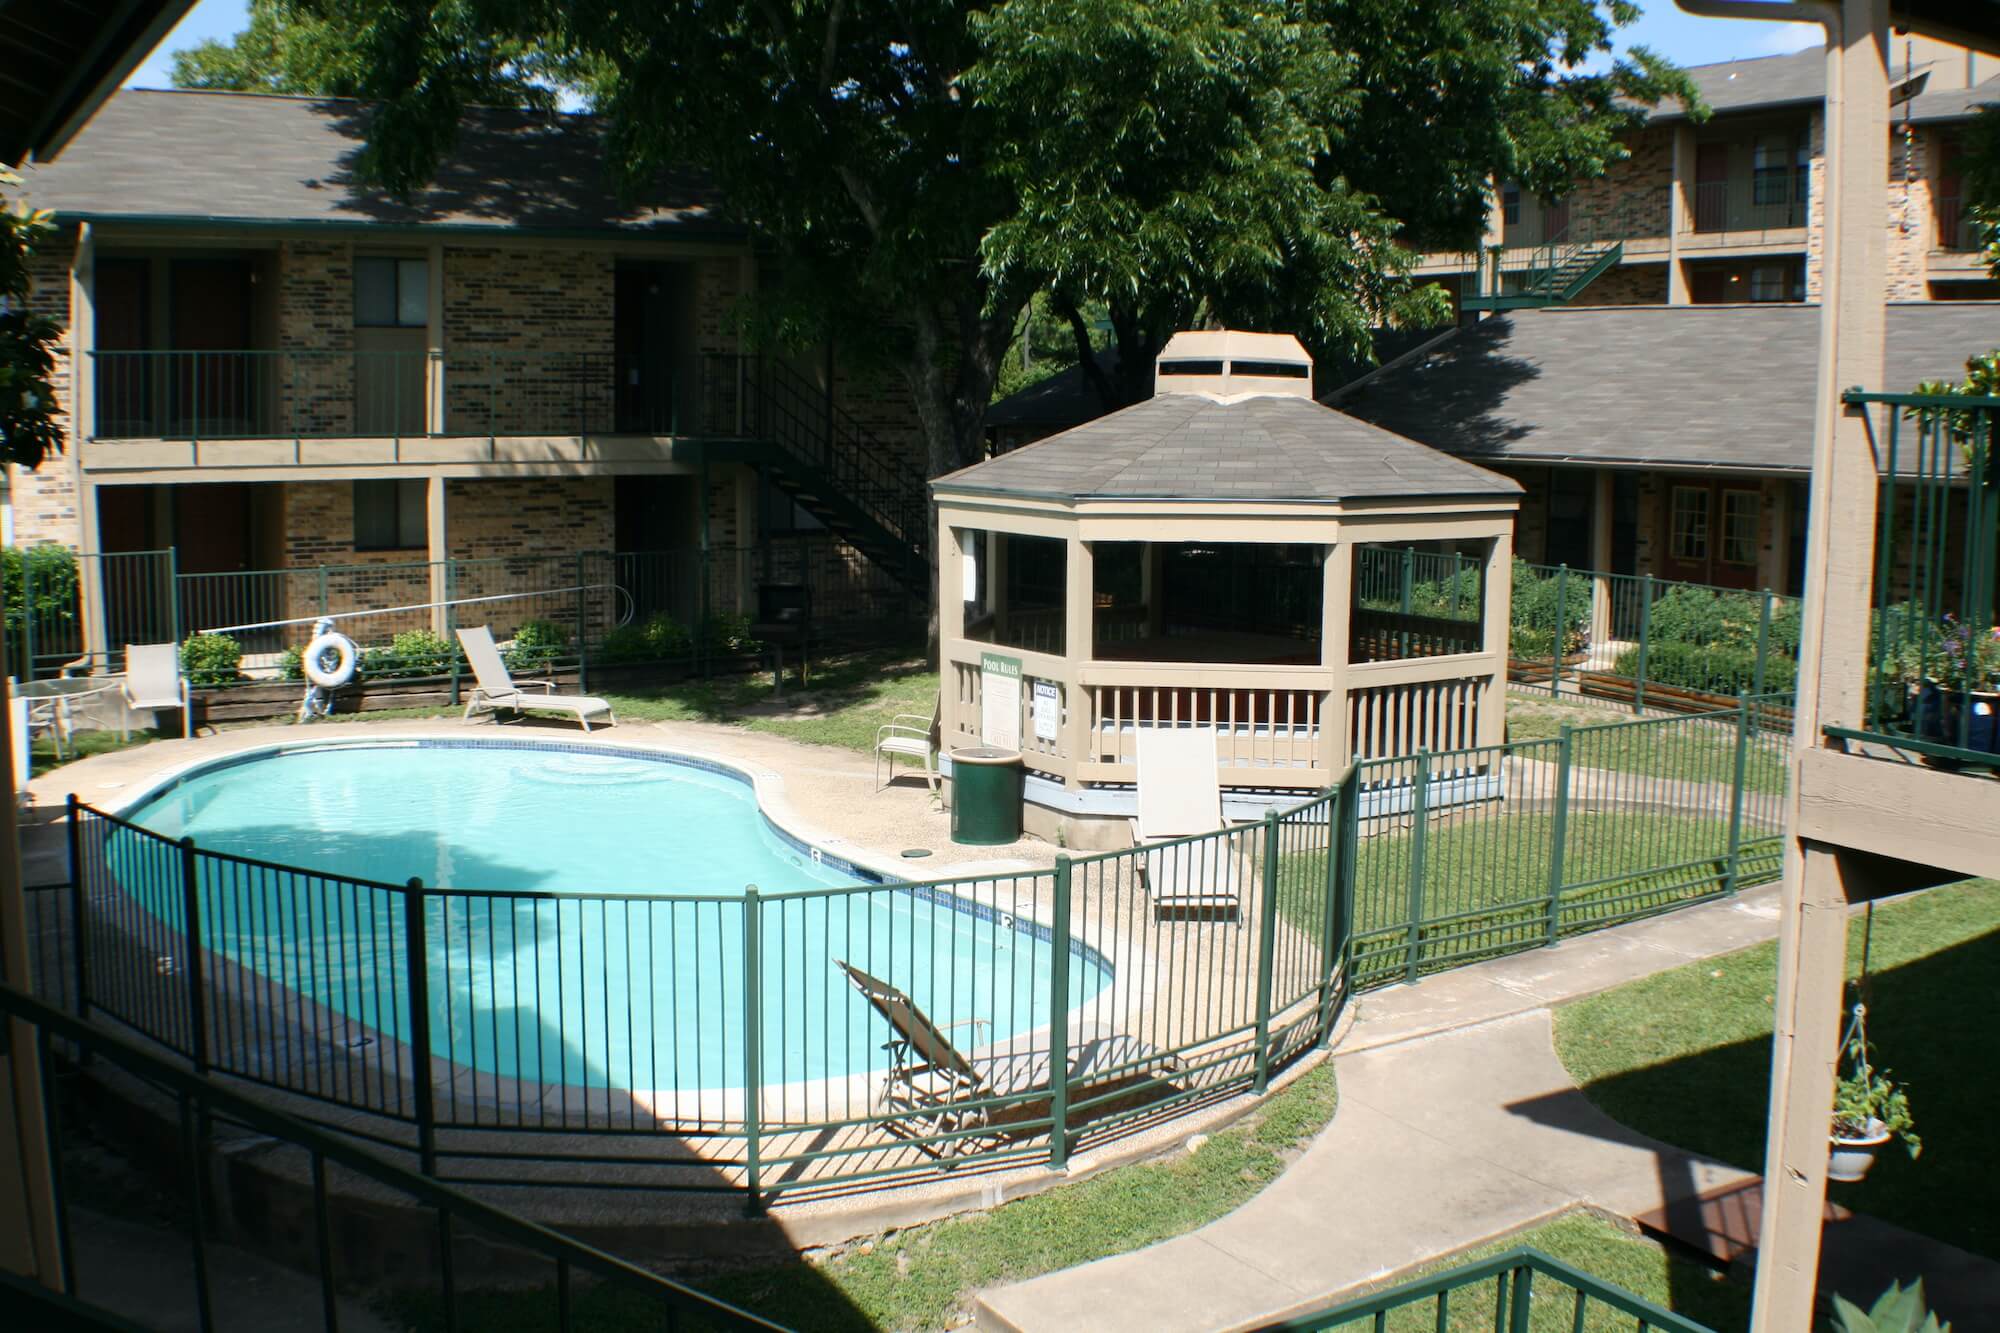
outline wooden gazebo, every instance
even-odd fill
[[[1093,846],[1092,826],[1131,813],[1138,732],[1154,726],[1214,726],[1225,795],[1238,812],[1335,781],[1351,759],[1497,743],[1502,738],[1512,533],[1521,488],[1513,481],[1315,403],[1310,358],[1294,337],[1233,331],[1176,334],[1159,357],[1152,399],[935,481],[941,562],[942,736],[945,750],[984,743],[1022,750],[1028,770],[1029,828]]]

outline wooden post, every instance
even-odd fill
[[[1071,682],[1065,745],[1075,763],[1066,784],[1073,789],[1082,786],[1081,767],[1087,758],[1093,709],[1087,688],[1079,682],[1080,666],[1094,657],[1094,552],[1091,544],[1073,536],[1067,541],[1064,651]]]

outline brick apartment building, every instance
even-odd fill
[[[914,416],[899,383],[847,376],[831,353],[776,362],[747,355],[739,333],[742,300],[758,287],[759,249],[698,178],[666,178],[642,206],[623,206],[608,189],[589,118],[479,110],[428,190],[405,202],[358,188],[350,170],[368,108],[340,100],[128,89],[113,96],[57,162],[26,171],[27,202],[54,212],[59,240],[38,255],[33,300],[68,330],[58,385],[71,446],[35,471],[10,475],[13,541],[112,552],[175,548],[181,574],[494,557],[751,547],[775,532],[819,531],[828,560],[859,563],[862,549],[903,576],[921,529],[815,475],[804,445],[836,436],[921,505],[923,473]],[[378,596],[419,601],[429,585],[421,569]]]
[[[1459,325],[1341,386],[1321,386],[1330,405],[1517,478],[1526,488],[1514,549],[1528,560],[1792,593],[1801,580],[1823,232],[1824,56],[1819,49],[1689,69],[1713,115],[1697,124],[1675,106],[1661,107],[1631,139],[1629,159],[1560,200],[1538,200],[1507,184],[1495,191],[1483,252],[1424,254],[1416,272],[1447,288],[1462,316]],[[2000,101],[2000,61],[1927,39],[1898,40],[1890,173],[1882,213],[1889,232],[1889,370],[1896,388],[1963,374],[1965,357],[2000,344],[2000,287],[1982,263],[1961,206],[1956,137],[1982,104]],[[1011,448],[1095,414],[1095,401],[1075,374],[997,403],[987,419],[994,438]]]

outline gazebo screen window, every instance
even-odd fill
[[[1482,651],[1484,644],[1485,570],[1490,551],[1489,541],[1361,544],[1355,548],[1351,604],[1349,661],[1355,663],[1428,657]]]
[[[1325,547],[1308,544],[1094,542],[1094,658],[1256,664],[1318,664],[1320,653]]]
[[[1059,655],[1065,654],[1065,622],[1064,603],[1067,575],[1067,547],[1062,540],[970,529],[960,531],[960,547],[969,573],[963,612],[966,640]]]

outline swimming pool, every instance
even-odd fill
[[[284,991],[399,1039],[409,1032],[410,927],[400,883],[423,880],[421,929],[432,1051],[456,1064],[523,1083],[655,1092],[740,1088],[746,1080],[747,944],[754,937],[760,1084],[842,1078],[886,1067],[888,1030],[834,964],[841,958],[906,990],[937,1023],[979,1022],[974,1045],[1031,1032],[1050,1021],[1053,943],[1018,885],[1008,902],[889,882],[793,838],[763,815],[750,782],[736,770],[646,751],[508,741],[414,741],[297,747],[255,753],[195,769],[137,801],[122,817],[165,839],[192,838],[204,852],[195,875],[203,945],[243,970],[239,990]],[[177,922],[183,909],[172,844],[121,828],[106,841],[105,866],[130,899],[162,921]],[[1070,945],[1068,1007],[1077,1007],[1108,985],[1111,969],[1093,949]]]

